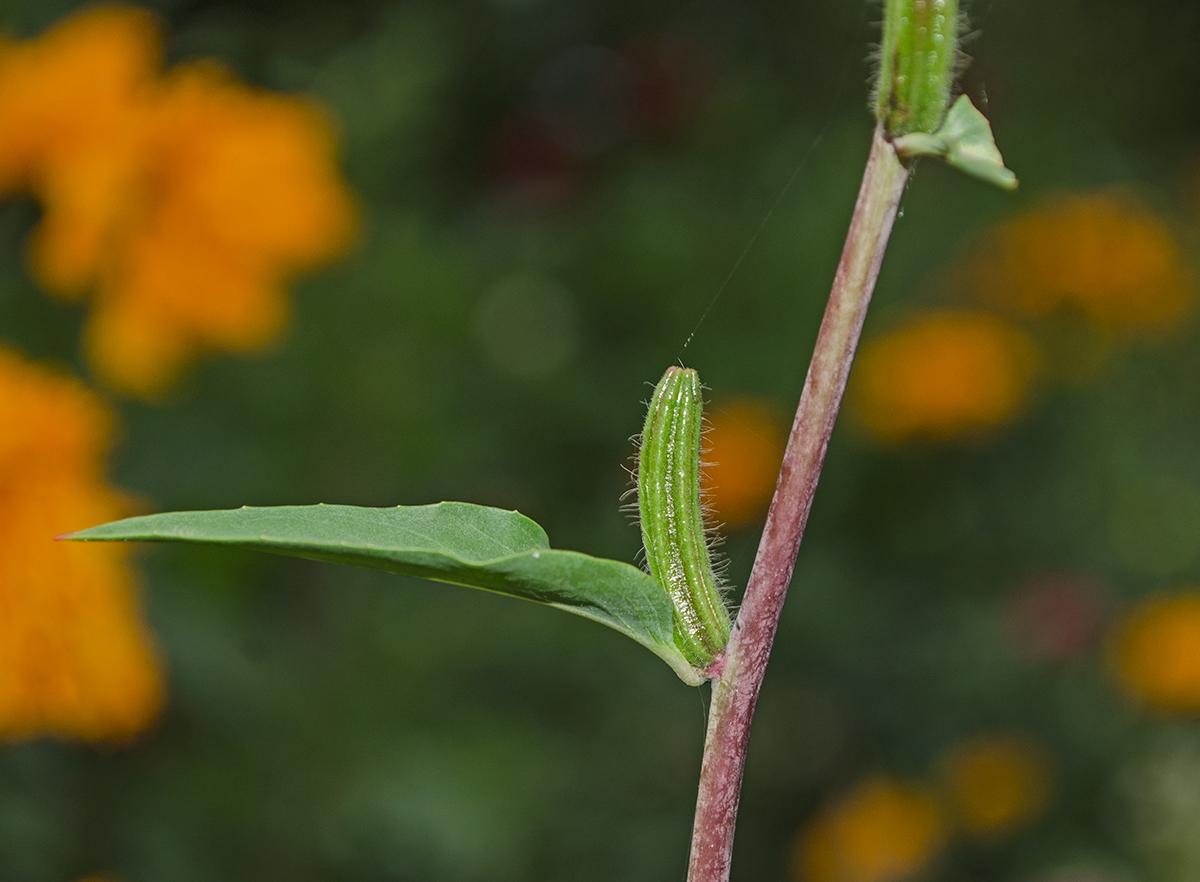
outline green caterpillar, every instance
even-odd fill
[[[729,640],[731,624],[712,563],[703,517],[701,493],[702,390],[697,371],[673,366],[666,370],[652,396],[643,430],[637,465],[638,508],[646,558],[651,575],[668,591],[675,609],[675,643],[690,663],[702,671],[711,667]]]

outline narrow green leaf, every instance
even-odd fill
[[[1005,166],[1002,156],[995,144],[989,121],[971,102],[967,95],[959,97],[948,113],[944,123],[934,134],[912,133],[896,139],[893,143],[898,154],[906,159],[924,155],[935,156],[966,173],[1005,189],[1015,189],[1018,183],[1015,174]]]
[[[641,643],[666,661],[685,682],[696,686],[704,679],[686,660],[673,641],[673,604],[664,589],[648,574],[630,564],[550,548],[545,532],[535,522],[516,512],[456,502],[445,502],[433,505],[375,509],[334,505],[294,506],[158,514],[127,519],[80,531],[63,538],[87,541],[169,541],[224,545],[369,568],[483,589],[540,602],[603,623]]]

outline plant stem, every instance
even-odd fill
[[[847,238],[821,326],[754,565],[728,648],[723,671],[714,683],[698,797],[688,876],[689,882],[727,882],[729,875],[735,824],[753,714],[809,512],[858,341],[908,175],[881,128],[877,126]]]

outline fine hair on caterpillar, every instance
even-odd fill
[[[725,525],[717,520],[718,514],[713,500],[714,494],[708,483],[708,469],[718,464],[705,458],[711,453],[711,447],[703,443],[713,428],[706,412],[702,412],[701,444],[699,467],[701,477],[700,490],[700,506],[710,560],[718,580],[718,587],[724,596],[733,587],[726,581],[730,562],[718,549],[725,544],[726,538],[722,531]],[[641,525],[638,496],[638,467],[644,434],[640,432],[628,438],[634,449],[622,467],[629,479],[627,488],[620,496],[619,511],[626,516],[630,526],[640,531]],[[637,552],[636,561],[639,566],[650,572],[643,544]],[[651,401],[643,401],[642,405],[648,409]],[[709,387],[701,386],[703,392]]]
[[[714,565],[714,549],[722,540],[711,525],[712,507],[703,488],[703,389],[695,370],[673,366],[664,373],[647,405],[647,416],[637,446],[635,478],[637,500],[626,509],[635,509],[642,536],[645,567],[671,598],[675,614],[674,640],[678,647],[691,664],[701,671],[710,669],[728,642],[731,624],[724,598],[724,565]]]

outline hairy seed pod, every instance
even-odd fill
[[[895,138],[914,132],[933,133],[940,125],[945,115],[958,62],[959,0],[884,0],[885,6],[879,73],[875,98],[875,115],[889,136]]]
[[[689,662],[701,670],[710,667],[730,637],[730,619],[722,597],[710,555],[704,523],[700,487],[702,424],[702,391],[697,371],[672,366],[668,368],[653,393],[643,431],[637,470],[638,507],[647,563],[651,574],[669,592],[675,608],[675,642]]]

